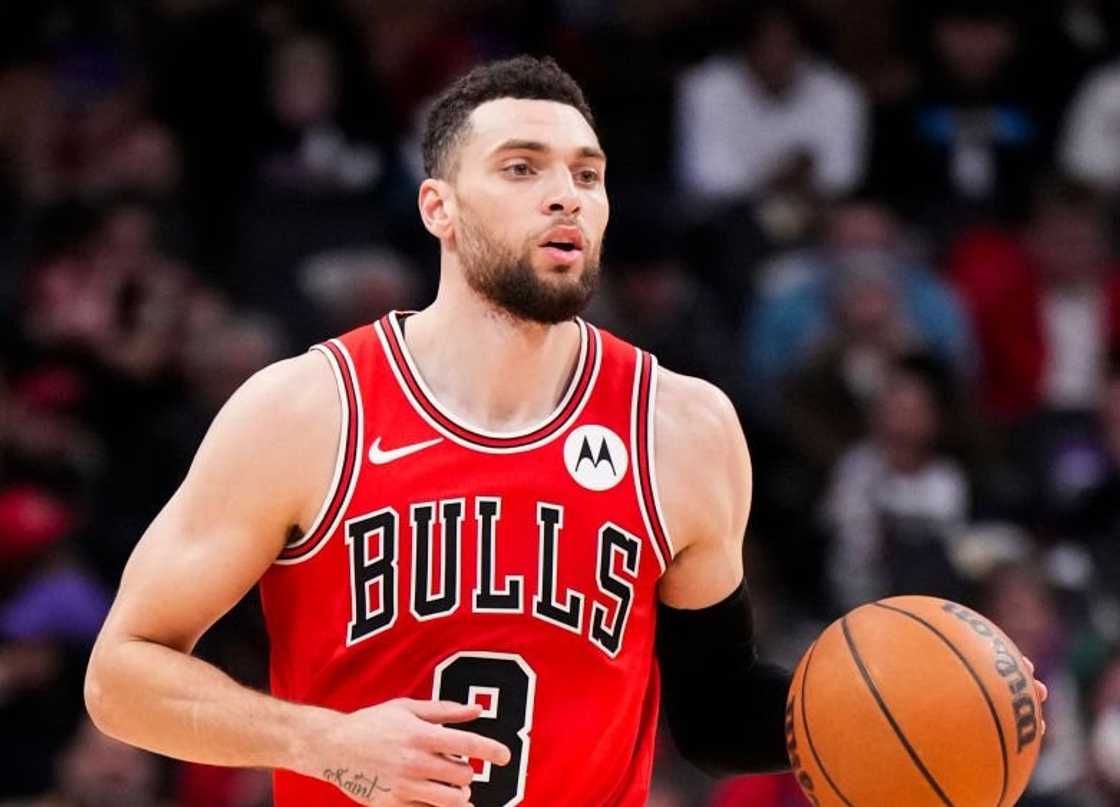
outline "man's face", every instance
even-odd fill
[[[763,24],[747,47],[747,58],[756,75],[771,93],[782,94],[793,85],[798,65],[802,59],[802,45],[796,28],[791,21],[781,16],[776,16]]]
[[[1018,43],[1017,31],[1010,22],[997,19],[990,20],[946,17],[936,25],[933,33],[935,48],[945,67],[960,81],[970,87],[982,89],[996,81],[1015,53]]]
[[[503,98],[484,103],[472,112],[467,135],[454,156],[457,165],[449,181],[453,191],[447,205],[452,226],[443,246],[455,254],[472,289],[516,317],[545,324],[568,320],[582,309],[594,291],[598,277],[601,246],[610,211],[605,188],[605,158],[592,128],[574,107],[550,101]]]

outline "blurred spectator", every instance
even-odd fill
[[[928,593],[959,600],[963,592],[949,561],[953,538],[969,514],[969,490],[963,468],[939,450],[947,407],[944,380],[928,362],[912,359],[895,364],[875,406],[871,438],[853,445],[836,464],[822,514],[834,541],[828,570],[837,607],[843,612],[861,603],[897,593]]]
[[[1120,446],[1120,354],[1111,358],[1098,404],[1094,412],[1084,418],[1066,418],[1042,431],[1033,442],[1035,477],[1039,480],[1037,497],[1045,511],[1044,523],[1055,539],[1078,542],[1090,551],[1101,589],[1115,596],[1120,592]]]
[[[1060,150],[1061,163],[1067,173],[1103,192],[1112,193],[1120,192],[1120,64],[1115,64],[1091,74],[1082,86],[1069,109]]]
[[[42,65],[22,65],[0,73],[0,166],[16,199],[21,202],[39,203],[51,200],[65,191],[65,167],[61,159],[67,122],[59,89],[52,80],[48,69]]]
[[[1046,683],[1050,694],[1044,709],[1047,728],[1039,759],[1026,796],[1020,803],[1026,807],[1064,807],[1080,804],[1087,772],[1085,737],[1076,682],[1071,669],[1068,654],[1070,626],[1066,625],[1053,593],[1039,571],[1028,562],[1009,564],[995,568],[981,583],[979,610],[1001,627],[1023,654],[1035,664],[1037,677]]]
[[[1090,708],[1091,724],[1089,730],[1090,745],[1089,758],[1097,794],[1089,807],[1117,807],[1120,803],[1120,655],[1115,655],[1099,676],[1091,698]]]
[[[0,491],[0,746],[6,750],[0,758],[0,776],[5,794],[28,795],[43,791],[50,779],[49,763],[81,711],[81,684],[88,652],[109,606],[109,593],[81,566],[74,562],[62,541],[74,532],[77,520],[73,508],[56,496],[32,485],[11,485]]]
[[[905,50],[904,31],[905,4],[896,0],[804,0],[804,5],[811,8],[824,25],[832,51],[839,65],[853,75],[865,89],[874,103],[883,103],[898,99],[912,91],[917,80],[917,72],[913,56]]]
[[[141,119],[119,136],[115,143],[105,149],[105,156],[91,168],[87,185],[91,192],[106,194],[124,190],[142,194],[153,199],[167,199],[178,193],[182,176],[181,154],[178,144],[168,129],[155,121]]]
[[[852,328],[851,339],[873,346],[885,338],[887,351],[850,351],[889,360],[892,352],[905,346],[926,348],[962,373],[968,369],[971,346],[967,324],[952,293],[922,262],[890,209],[874,198],[856,196],[838,203],[827,217],[822,245],[778,256],[762,268],[756,284],[754,305],[744,334],[745,370],[748,383],[755,392],[755,404],[767,401],[773,407],[784,382],[799,371],[820,351],[829,349],[847,325]],[[881,360],[877,371],[871,359],[853,358],[851,387],[862,400],[875,391],[885,366]]]
[[[83,719],[68,746],[57,758],[55,784],[51,792],[41,798],[18,802],[4,802],[5,807],[172,807],[159,796],[162,774],[160,763],[154,755],[101,734],[87,719]]]
[[[861,91],[849,78],[811,57],[790,6],[770,3],[754,12],[742,53],[713,57],[684,74],[679,84],[677,115],[678,157],[677,173],[684,190],[703,199],[746,198],[790,187],[829,196],[841,194],[857,186],[863,174],[865,143],[865,103]]]
[[[394,309],[410,309],[420,304],[422,285],[418,271],[404,256],[385,246],[374,246],[364,249],[333,250],[312,256],[299,267],[299,282],[304,298],[321,316],[326,328],[335,333],[342,333],[373,319],[381,313]]]
[[[295,36],[277,46],[272,58],[269,94],[271,110],[277,125],[275,141],[261,165],[262,177],[268,188],[308,193],[337,192],[353,192],[371,189],[383,172],[381,157],[372,146],[352,140],[339,124],[338,116],[341,90],[338,64],[329,43],[322,38],[304,34]]]
[[[157,212],[150,204],[135,198],[120,198],[93,215],[93,226],[78,233],[72,243],[64,244],[39,265],[33,266],[28,281],[28,298],[25,312],[27,332],[43,348],[78,352],[129,378],[148,380],[160,376],[174,358],[193,277],[188,269],[162,252]]]
[[[1040,109],[1045,110],[1049,139],[1056,140],[1061,128],[1062,118],[1078,88],[1087,75],[1115,56],[1120,34],[1120,7],[1110,0],[1057,0],[1048,3],[1026,4],[1017,11],[1026,18],[1029,31],[1029,51],[1033,56],[1026,68],[1031,93]]]
[[[932,5],[928,37],[930,64],[914,97],[879,108],[875,129],[873,180],[875,186],[935,227],[960,224],[962,217],[981,211],[1002,214],[1015,210],[1030,184],[1042,148],[1039,118],[1020,82],[1021,32],[1014,5],[1000,0],[953,0]]]
[[[991,414],[1010,421],[1023,417],[1039,407],[1086,409],[1096,401],[1107,350],[1120,342],[1120,276],[1110,250],[1106,212],[1093,193],[1075,184],[1058,180],[1044,183],[1036,194],[1031,219],[1019,235],[982,227],[964,235],[951,252],[948,271],[968,310],[979,343],[981,397]]]
[[[675,371],[710,378],[735,376],[735,357],[729,335],[718,314],[723,301],[689,269],[682,254],[682,245],[672,225],[659,221],[649,222],[628,218],[624,212],[618,222],[612,222],[615,232],[625,236],[611,243],[602,291],[592,303],[588,316],[634,344],[648,345],[663,365]]]

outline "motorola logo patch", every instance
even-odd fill
[[[628,467],[628,459],[625,445],[619,436],[607,428],[596,425],[586,425],[576,429],[567,437],[564,447],[564,460],[569,473],[581,486],[594,491],[602,491],[612,488],[624,478]]]

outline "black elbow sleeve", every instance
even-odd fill
[[[679,610],[660,604],[658,610],[657,651],[662,677],[662,706],[673,739],[684,758],[714,776],[785,771],[790,769],[785,740],[785,706],[791,675],[788,671],[758,659],[754,637],[752,612],[745,584],[740,586],[734,593],[718,604],[698,610]]]

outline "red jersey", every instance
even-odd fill
[[[477,764],[471,800],[480,807],[567,805],[633,807],[645,804],[653,761],[660,689],[654,647],[657,582],[674,554],[657,498],[652,433],[657,364],[652,356],[580,320],[580,356],[568,389],[553,413],[536,427],[504,435],[474,429],[443,409],[421,379],[403,341],[402,315],[395,313],[314,348],[330,360],[344,407],[334,483],[313,525],[285,549],[260,583],[271,648],[271,686],[275,697],[349,712],[398,697],[481,703],[482,717],[461,726],[507,744],[513,757],[506,767]],[[353,804],[333,784],[278,770],[274,782],[277,807]]]

